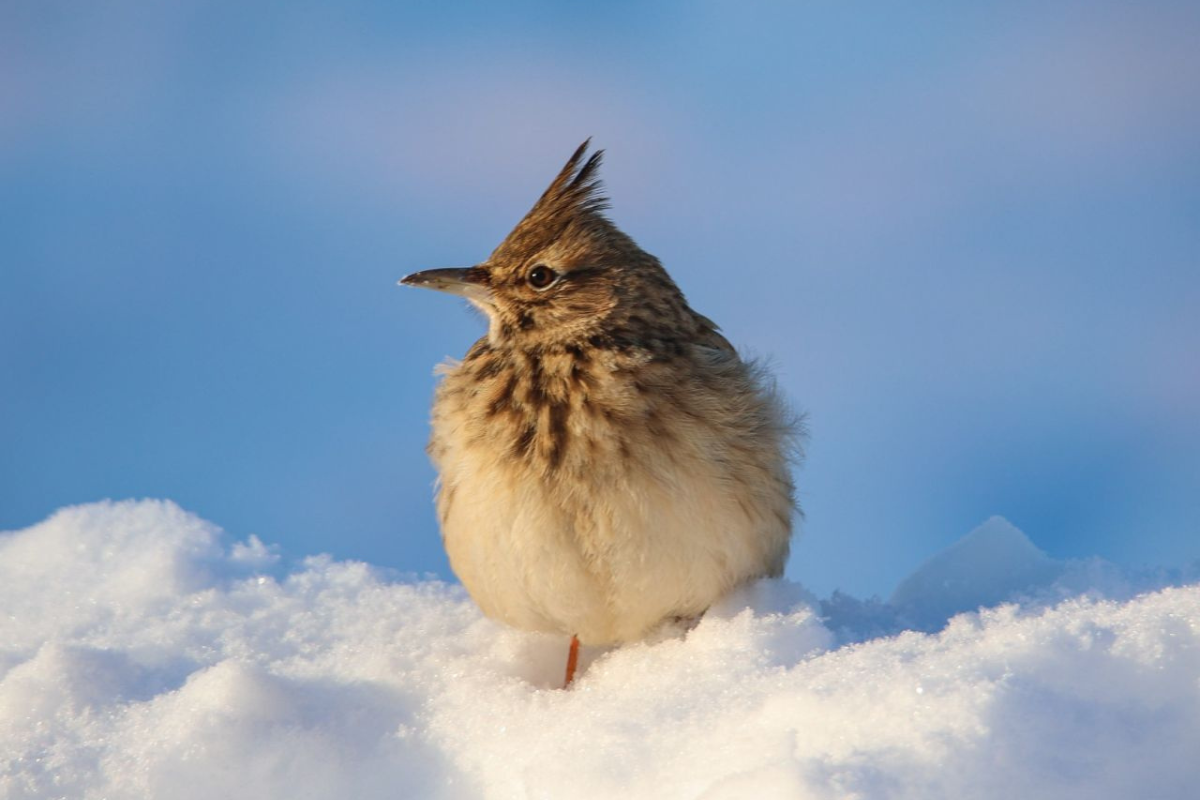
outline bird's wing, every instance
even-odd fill
[[[731,354],[736,355],[736,351],[733,346],[720,331],[716,323],[703,315],[694,312],[700,326],[701,332],[695,343],[701,346]]]

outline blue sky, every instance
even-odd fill
[[[758,3],[464,4],[16,3],[0,6],[0,529],[24,527],[63,505],[110,497],[170,497],[240,536],[255,533],[295,556],[324,551],[414,572],[447,575],[431,504],[433,474],[423,453],[434,364],[464,352],[483,325],[455,299],[400,289],[394,280],[419,268],[479,262],[519,219],[576,145],[588,135],[606,151],[613,219],[668,267],[693,304],[747,351],[770,358],[789,398],[810,415],[809,460],[797,477],[807,519],[788,572],[814,589],[886,594],[919,563],[994,513],[1006,516],[1055,558],[1099,555],[1124,564],[1183,564],[1200,556],[1200,7],[1185,3],[876,5]]]

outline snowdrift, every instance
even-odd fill
[[[995,518],[920,569],[886,602],[835,595],[821,603],[786,581],[760,582],[715,608],[690,632],[608,652],[588,651],[583,674],[572,691],[557,691],[566,641],[504,629],[483,618],[457,586],[405,580],[366,565],[315,557],[289,567],[257,539],[228,543],[218,528],[164,501],[95,504],[70,508],[27,530],[0,535],[0,798],[163,798],[748,798],[1193,798],[1200,794],[1200,588],[1195,569],[1130,575],[1101,562],[1063,563],[1050,560],[1005,521]]]

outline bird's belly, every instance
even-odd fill
[[[589,639],[609,637],[600,632],[612,624],[606,607],[607,589],[590,569],[582,552],[572,539],[562,511],[532,491],[515,494],[501,493],[484,498],[457,501],[443,521],[444,544],[453,570],[475,601],[487,615],[521,629],[563,633],[593,632]]]
[[[441,492],[453,491],[453,503],[442,497],[443,535],[451,564],[464,586],[486,614],[519,628],[577,635],[586,644],[606,644],[640,639],[668,616],[697,616],[739,582],[761,575],[779,573],[786,554],[791,525],[766,509],[748,509],[702,465],[676,469],[666,476],[626,466],[616,479],[566,486],[525,475],[520,463],[474,462],[465,458]]]

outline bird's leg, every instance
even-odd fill
[[[566,667],[564,689],[568,688],[572,682],[577,668],[579,649],[579,642],[577,636],[573,635],[571,639]]]

